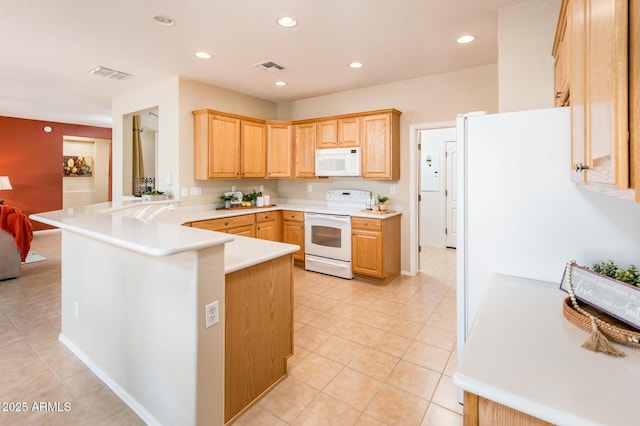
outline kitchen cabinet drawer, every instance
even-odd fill
[[[276,211],[269,211],[271,212],[256,213],[255,215],[255,219],[256,223],[266,222],[270,221],[274,221],[277,220],[278,212]]]
[[[357,229],[380,230],[382,230],[382,219],[371,219],[367,218],[353,217],[352,220],[352,228]]]
[[[243,215],[217,219],[206,220],[204,221],[192,222],[192,227],[216,231],[225,232],[228,228],[233,228],[253,225],[255,222],[255,215],[251,214]]]
[[[283,220],[292,221],[296,221],[303,222],[304,220],[304,212],[294,211],[283,211]]]

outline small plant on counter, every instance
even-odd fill
[[[143,194],[142,195],[142,199],[143,201],[147,201],[166,200],[167,196],[164,192],[153,189],[151,187],[147,187],[147,191]]]
[[[163,195],[164,193],[164,192],[153,189],[148,188],[145,194],[146,195]]]
[[[379,210],[382,211],[386,211],[387,207],[387,203],[390,197],[378,194],[376,197],[379,206]]]
[[[640,287],[640,273],[635,265],[630,265],[629,268],[625,269],[619,267],[611,260],[607,261],[603,261],[593,265],[592,269],[596,272],[626,283],[635,286]]]
[[[389,199],[389,197],[387,196],[382,195],[378,194],[376,198],[377,198],[378,203],[381,204],[381,205],[386,203]]]
[[[220,200],[224,201],[224,207],[228,209],[229,208],[231,207],[231,202],[237,200],[236,194],[232,193],[226,193],[219,196]]]

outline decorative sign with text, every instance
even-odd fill
[[[575,265],[571,266],[571,284],[576,298],[635,328],[640,329],[640,288],[622,282],[580,266]],[[566,272],[564,273],[560,287],[563,291],[568,292]]]

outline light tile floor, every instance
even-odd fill
[[[357,280],[344,280],[295,268],[295,354],[289,361],[289,377],[240,418],[236,424],[261,426],[280,425],[462,425],[462,407],[457,403],[456,390],[451,378],[455,368],[455,250],[426,248],[422,256],[422,272],[416,277],[400,277],[384,287]],[[57,341],[60,328],[60,233],[35,234],[31,249],[47,257],[47,261],[23,265],[21,278],[0,282],[0,425],[34,424],[51,425],[139,425],[144,423],[62,344]],[[26,411],[15,412],[22,404],[26,402]]]

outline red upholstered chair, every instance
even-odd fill
[[[0,205],[0,280],[4,280],[19,277],[21,268],[21,262],[25,260],[28,253],[33,236],[32,226],[27,217],[20,209],[10,206]]]

